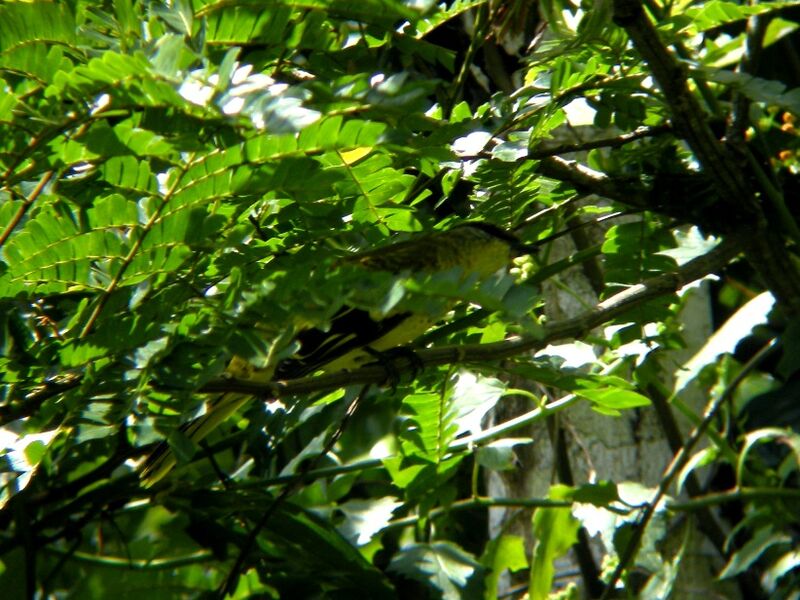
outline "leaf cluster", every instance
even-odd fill
[[[584,584],[595,596],[621,585],[643,597],[669,597],[679,583],[684,550],[662,551],[678,513],[699,514],[719,505],[733,513],[731,535],[706,532],[726,566],[718,573],[745,590],[787,598],[796,587],[798,466],[795,345],[800,296],[796,224],[798,83],[788,70],[758,70],[777,47],[796,55],[794,4],[772,1],[748,7],[721,0],[676,4],[627,0],[595,4],[458,1],[441,4],[379,0],[0,2],[0,455],[0,586],[11,597],[150,595],[157,597],[496,597],[504,571],[519,572],[530,597],[547,598],[557,577],[553,561],[596,531],[612,561],[606,573],[584,567]],[[579,485],[562,475],[547,498],[487,497],[483,477],[513,471],[530,440],[518,428],[552,418],[584,402],[602,419],[641,414],[653,404],[677,460],[653,491],[624,481]],[[414,360],[286,382],[225,379],[232,356],[258,374],[297,352],[297,332],[326,327],[345,305],[383,316],[396,306],[444,316]],[[429,275],[365,273],[342,258],[471,220],[499,225],[542,250],[474,290],[458,272]],[[684,344],[679,315],[688,301],[685,285],[713,273],[724,274],[713,293],[715,310],[737,327],[720,327],[674,389],[663,381],[679,372],[667,353]],[[180,430],[216,391],[258,392],[198,448]],[[179,458],[177,471],[154,490],[140,486],[136,462],[164,438]],[[503,506],[537,511],[526,525],[537,541],[531,549],[509,530],[487,540],[487,511]],[[546,310],[546,286],[576,297],[585,310],[562,320]],[[600,301],[596,306],[569,288],[568,269],[581,269]],[[702,388],[710,404],[703,415],[681,403],[685,385]],[[526,407],[520,416],[489,426],[487,416],[515,398]],[[709,464],[725,484],[717,491],[700,485],[694,471]],[[745,353],[736,343],[763,322],[751,338],[779,349]],[[567,228],[576,249],[565,257],[549,236]],[[673,436],[675,410],[693,422],[693,434]],[[617,209],[634,216],[605,228],[591,224]],[[566,338],[571,344],[535,356],[532,351]],[[372,385],[395,369],[394,385]]]

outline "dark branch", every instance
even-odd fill
[[[606,138],[576,143],[566,143],[555,145],[549,145],[541,144],[527,154],[529,159],[538,159],[570,153],[585,151],[600,148],[617,148],[637,140],[648,137],[653,137],[672,132],[672,127],[667,124],[663,125],[650,127],[646,126],[639,127],[633,131],[621,134],[611,138]]]
[[[676,133],[687,142],[719,195],[714,207],[719,217],[719,230],[726,232],[748,232],[748,236],[742,238],[745,255],[785,310],[791,315],[800,313],[800,274],[786,251],[785,243],[780,235],[775,235],[759,202],[760,195],[754,184],[758,178],[747,161],[747,157],[733,147],[725,145],[716,138],[698,101],[687,85],[686,69],[674,57],[660,39],[656,29],[642,7],[641,0],[614,0],[614,21],[626,30],[635,47],[647,63],[669,106]],[[769,195],[768,190],[761,190],[762,195]]]
[[[686,70],[673,56],[659,38],[657,31],[645,12],[639,0],[614,0],[614,21],[626,30],[634,45],[647,63],[660,87],[670,108],[675,129],[679,136],[688,143],[706,173],[712,177],[721,197],[726,199],[738,212],[737,216],[741,223],[757,224],[762,230],[766,225],[763,214],[759,210],[753,193],[740,166],[715,136],[708,123],[705,112],[688,87]]]
[[[418,360],[426,367],[457,363],[481,363],[498,361],[543,348],[556,341],[578,337],[647,301],[674,292],[689,283],[721,269],[739,253],[737,239],[732,237],[710,252],[684,264],[673,273],[664,274],[631,287],[600,303],[595,309],[577,317],[546,325],[542,336],[525,336],[488,344],[445,346],[419,350],[415,353]],[[383,384],[388,377],[384,366],[376,365],[349,371],[268,383],[257,383],[247,380],[229,379],[208,383],[199,391],[208,393],[231,392],[245,393],[272,399],[335,389],[356,384]],[[401,372],[412,372],[415,366],[412,360],[399,357],[393,363],[393,368]]]
[[[50,398],[80,386],[83,377],[72,374],[53,380],[49,380],[40,385],[33,391],[25,395],[22,400],[9,402],[0,406],[0,426],[5,424],[35,414],[44,402]]]

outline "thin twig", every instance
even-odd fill
[[[669,400],[666,394],[662,392],[659,385],[651,384],[645,388],[646,394],[650,399],[670,450],[674,454],[678,453],[684,445],[683,436],[671,408]],[[699,512],[699,526],[715,547],[721,556],[725,556],[725,548],[726,536],[712,511]],[[685,488],[691,498],[700,497],[702,493],[702,487],[694,472],[690,472],[685,479]]]
[[[485,497],[474,497],[466,499],[455,501],[447,505],[430,510],[424,517],[428,519],[435,519],[453,511],[480,508],[506,507],[517,508],[570,508],[574,506],[574,502],[570,500],[554,500],[547,498],[507,498]],[[392,520],[385,525],[385,530],[415,525],[423,518],[417,515],[413,515]]]
[[[40,195],[55,173],[55,170],[49,170],[43,174],[39,182],[29,195],[23,202],[18,209],[16,213],[0,236],[0,247],[2,247],[15,229],[19,224],[29,209]]]
[[[550,146],[542,144],[528,152],[527,157],[531,159],[540,159],[546,157],[591,150],[599,148],[617,148],[637,140],[648,137],[653,137],[673,132],[670,124],[656,126],[641,126],[631,132],[624,133],[614,137],[575,143],[566,143]]]
[[[176,176],[172,184],[163,196],[161,203],[153,213],[123,260],[119,269],[98,300],[90,316],[80,334],[79,339],[86,338],[93,328],[103,309],[113,293],[119,285],[125,273],[133,262],[142,246],[149,232],[153,229],[163,210],[175,194],[184,175],[192,164],[192,159],[188,159],[183,166],[180,174]]]
[[[49,547],[44,549],[44,553],[51,553],[64,558],[90,564],[96,567],[114,568],[129,571],[148,571],[171,570],[189,565],[205,563],[214,558],[213,553],[206,551],[201,551],[181,557],[139,560],[122,557],[95,555],[85,552],[72,552]]]
[[[720,408],[727,402],[743,380],[772,350],[777,342],[774,338],[749,360],[718,397],[710,400],[704,412],[704,418],[694,429],[685,444],[675,456],[663,474],[656,492],[644,511],[636,522],[629,541],[625,549],[620,556],[619,562],[610,579],[601,600],[605,600],[611,597],[617,582],[630,563],[634,560],[637,553],[646,528],[656,511],[660,502],[671,485],[674,479],[683,469],[691,458],[691,453],[715,417]]]
[[[668,509],[674,511],[694,511],[703,510],[709,507],[734,502],[740,502],[748,500],[757,500],[762,502],[773,501],[780,498],[794,502],[800,502],[800,490],[796,489],[767,487],[763,488],[740,487],[727,491],[707,494],[702,496],[692,498],[688,500],[667,502]]]
[[[289,496],[301,486],[308,474],[320,460],[330,452],[338,441],[349,421],[355,413],[370,386],[364,386],[356,397],[347,408],[339,425],[318,455],[314,459],[302,464],[297,473],[270,505],[250,532],[241,547],[237,558],[217,594],[220,599],[234,592],[239,576],[245,561],[255,544],[258,536],[267,524],[271,517]]]

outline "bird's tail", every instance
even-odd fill
[[[205,415],[185,424],[181,428],[182,433],[194,443],[200,442],[220,424],[252,399],[251,395],[236,393],[226,393],[214,400]],[[162,441],[147,457],[140,470],[140,479],[145,488],[155,484],[168,474],[177,463],[176,455],[166,440]]]
[[[200,442],[219,425],[243,406],[253,400],[253,395],[234,392],[229,392],[219,396],[210,402],[206,414],[183,425],[180,430],[188,439],[195,443]],[[162,441],[148,456],[139,471],[140,479],[145,487],[150,487],[166,476],[177,463],[177,457],[167,441]],[[270,381],[274,376],[274,367],[256,369],[244,359],[235,355],[228,364],[226,371],[227,375],[242,379],[247,379],[254,382],[263,382]]]

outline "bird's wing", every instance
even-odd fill
[[[410,341],[419,335],[416,331],[420,326],[411,327],[405,334],[401,334],[402,340],[392,344],[392,332],[399,333],[397,328],[408,328],[413,320],[413,313],[406,312],[396,313],[379,320],[372,319],[368,311],[344,306],[332,319],[329,330],[309,329],[298,334],[297,340],[301,345],[300,351],[294,357],[281,361],[276,370],[276,378],[287,379],[300,377],[324,368],[331,372],[359,366],[354,351],[368,347],[375,351],[381,351]],[[348,356],[355,362],[349,365]]]

